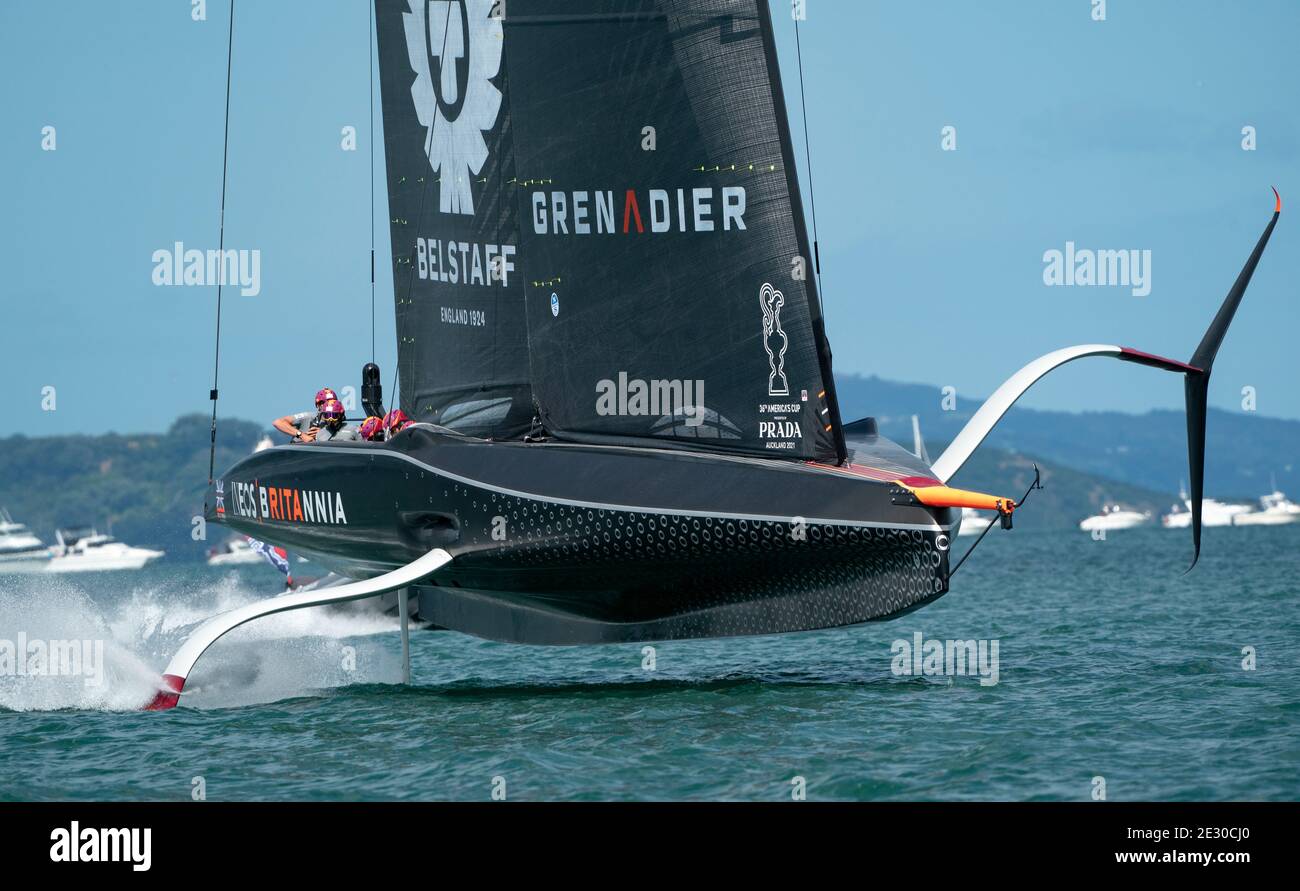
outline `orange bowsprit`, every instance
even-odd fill
[[[1017,505],[1013,499],[949,487],[945,485],[911,485],[899,479],[896,484],[906,489],[922,504],[932,507],[968,507],[974,509],[995,510],[1002,514],[1009,515],[1013,513]]]

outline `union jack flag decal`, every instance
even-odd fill
[[[290,572],[290,566],[286,551],[282,548],[272,546],[251,537],[245,537],[251,549],[260,554],[269,562],[287,576]]]

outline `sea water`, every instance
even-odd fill
[[[178,709],[161,714],[134,711],[151,697],[170,652],[206,616],[276,592],[280,579],[270,567],[223,568],[164,561],[139,572],[0,577],[0,640],[103,641],[100,677],[0,673],[0,799],[441,799],[474,800],[634,799],[837,800],[896,799],[1296,799],[1300,789],[1300,526],[1206,530],[1202,562],[1184,577],[1191,547],[1187,532],[1150,528],[1110,533],[1103,542],[1082,533],[991,532],[942,600],[900,619],[845,629],[760,638],[565,648],[505,645],[445,632],[417,631],[411,636],[413,685],[401,687],[400,641],[392,617],[307,610],[262,619],[230,633],[201,659]]]

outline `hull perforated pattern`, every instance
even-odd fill
[[[942,532],[828,524],[804,524],[795,517],[786,523],[584,507],[526,499],[449,482],[442,494],[459,509],[462,551],[448,576],[458,587],[509,590],[515,577],[528,610],[563,624],[566,617],[580,625],[548,642],[684,638],[765,634],[854,624],[894,616],[928,602],[947,591],[948,539]],[[457,627],[458,609],[433,607],[432,621]],[[464,630],[504,639],[525,639],[513,622],[505,631]],[[433,604],[457,593],[443,585]]]

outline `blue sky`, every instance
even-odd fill
[[[1109,0],[1104,21],[1093,21],[1091,0],[1003,2],[878,2],[807,0],[808,20],[800,25],[823,264],[825,313],[838,371],[957,387],[959,395],[985,395],[1028,359],[1061,346],[1089,342],[1117,343],[1187,359],[1269,217],[1273,184],[1300,209],[1299,5],[1285,0],[1228,5],[1208,0]],[[204,249],[217,245],[227,1],[209,0],[207,22],[192,22],[190,0],[5,0],[0,5],[0,370],[0,434],[162,430],[180,413],[209,410],[215,288],[154,287],[152,253],[177,241]],[[261,250],[263,287],[255,298],[226,290],[221,384],[223,413],[262,421],[306,406],[317,387],[356,384],[361,364],[371,358],[367,0],[240,0],[237,9],[226,246]],[[1211,403],[1238,410],[1242,386],[1256,387],[1260,413],[1300,419],[1294,356],[1300,255],[1286,212],[1216,365]],[[1178,379],[1121,363],[1090,360],[1059,371],[1025,397],[1027,405],[1066,410],[1177,408],[1183,401]],[[1081,248],[1150,250],[1152,289],[1046,287],[1042,254],[1069,241]],[[395,345],[382,151],[376,152],[377,358],[390,381]],[[805,188],[793,25],[781,0],[773,1],[779,48]],[[340,150],[345,125],[359,128],[358,151]],[[941,151],[941,129],[956,127],[957,151]],[[45,386],[57,388],[57,412],[40,409]],[[1256,127],[1257,150],[1243,152],[1241,129]],[[40,149],[45,126],[56,127],[57,151]]]

